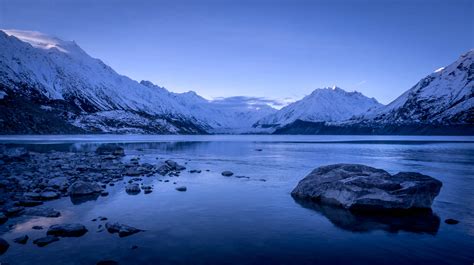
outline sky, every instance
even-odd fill
[[[185,1],[181,0],[156,1],[134,0],[0,0],[0,28],[40,31],[67,40],[74,40],[90,55],[100,59],[120,73],[138,81],[149,80],[174,92],[194,91],[209,99],[234,96],[242,96],[289,102],[302,98],[317,88],[337,86],[349,91],[356,90],[386,105],[433,71],[454,61],[463,53],[474,48],[474,0],[317,0],[313,1],[293,0],[256,0],[252,1],[222,0]]]

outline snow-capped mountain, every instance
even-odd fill
[[[98,59],[92,58],[73,41],[66,41],[37,32],[12,30],[0,30],[0,124],[3,129],[1,133],[51,133],[84,132],[145,133],[207,133],[214,129],[224,129],[244,122],[249,123],[248,119],[240,118],[240,112],[250,115],[256,115],[252,122],[258,120],[260,111],[243,106],[238,110],[231,110],[211,108],[209,101],[192,92],[177,94],[146,81],[139,83],[118,73]],[[267,115],[269,111],[261,111],[262,115]]]
[[[298,120],[313,122],[331,122],[347,120],[354,116],[360,115],[372,109],[380,108],[382,105],[373,98],[369,98],[358,92],[348,92],[335,86],[331,88],[316,89],[309,95],[300,100],[288,105],[277,112],[261,119],[253,126],[258,127],[280,127],[291,123]]]
[[[445,67],[439,69],[422,79],[410,89],[385,107],[370,111],[362,116],[362,120],[366,122],[389,124],[433,123],[442,124],[474,124],[474,49],[463,55],[453,63]]]
[[[251,129],[251,126],[260,119],[277,111],[277,110],[265,104],[260,104],[239,100],[240,97],[234,97],[212,100],[208,100],[200,96],[193,91],[182,93],[177,93],[169,92],[170,97],[172,97],[190,111],[195,114],[198,119],[209,126],[208,132],[213,133],[236,133],[261,132],[261,130]],[[141,84],[149,87],[153,87],[157,89],[165,89],[155,85],[149,81],[140,81]]]
[[[424,78],[413,87],[387,106],[383,106],[374,99],[365,96],[358,92],[347,92],[337,87],[320,89],[278,111],[261,102],[250,97],[236,97],[208,100],[191,91],[184,93],[173,93],[148,81],[137,82],[116,72],[100,60],[91,57],[73,41],[66,41],[37,32],[12,30],[0,30],[0,134],[35,133],[169,133],[177,134],[214,133],[261,133],[352,134],[444,134],[448,132],[454,134],[474,134],[474,50],[469,51],[449,66],[440,69]]]
[[[437,70],[419,81],[419,82],[388,105],[375,107],[360,115],[347,120],[327,122],[312,122],[298,120],[279,129],[274,133],[283,134],[409,134],[474,135],[474,49],[463,55],[453,63]]]

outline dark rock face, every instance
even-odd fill
[[[441,182],[431,177],[417,173],[411,172],[402,172],[392,175],[382,169],[378,169],[367,166],[354,164],[337,164],[333,165],[325,166],[316,169],[298,183],[297,187],[291,193],[293,197],[315,201],[322,203],[341,207],[352,210],[367,210],[369,211],[392,210],[429,209],[435,197],[439,194],[442,184]]]
[[[79,237],[83,235],[88,232],[88,231],[84,225],[78,224],[59,224],[57,225],[51,225],[46,234],[49,235],[64,237]]]
[[[48,235],[48,236],[40,238],[37,239],[33,241],[33,243],[40,247],[43,247],[49,244],[54,242],[59,241],[59,237],[58,239],[57,237]]]
[[[118,233],[119,237],[124,237],[143,231],[143,230],[132,227],[127,225],[116,223],[111,223],[107,222],[105,225],[106,228],[108,232],[114,234],[114,233]]]
[[[10,245],[9,244],[7,241],[2,238],[0,238],[0,255],[4,254],[8,249]]]
[[[101,193],[102,189],[97,183],[86,182],[82,181],[75,181],[69,188],[69,194],[71,197],[74,196],[82,196],[89,195],[97,193]]]

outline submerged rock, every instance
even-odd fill
[[[140,232],[144,231],[127,225],[116,223],[111,223],[107,222],[105,225],[106,228],[108,232],[114,234],[114,233],[118,233],[119,237],[124,237]]]
[[[49,217],[58,217],[61,215],[59,211],[55,210],[54,208],[48,207],[36,207],[32,208],[29,208],[25,210],[24,214],[30,216]]]
[[[131,183],[126,186],[126,192],[129,194],[134,195],[140,193],[141,191],[139,184],[135,183]]]
[[[96,183],[80,181],[75,181],[69,188],[69,194],[71,197],[76,196],[80,196],[91,195],[93,194],[102,192],[102,188]]]
[[[42,200],[50,200],[55,199],[59,197],[59,194],[55,192],[51,191],[47,191],[40,193],[40,196]]]
[[[5,210],[5,214],[10,217],[18,216],[23,214],[25,209],[24,208],[24,207],[19,206],[17,207],[12,207]]]
[[[414,172],[401,172],[392,176],[386,171],[363,165],[353,164],[334,164],[336,165],[323,166],[316,169],[298,183],[297,187],[291,193],[293,197],[308,199],[322,203],[338,206],[348,209],[355,210],[397,210],[420,209],[430,208],[435,197],[439,194],[442,183],[434,178]]]
[[[187,191],[187,187],[185,186],[182,186],[174,188],[178,191],[184,192]]]
[[[229,177],[233,175],[234,175],[234,173],[230,171],[224,171],[220,174],[223,176]]]
[[[28,235],[25,235],[18,237],[13,240],[15,243],[22,244],[26,244],[29,238]]]
[[[7,241],[2,238],[0,238],[0,255],[4,254],[8,249],[10,245],[9,244]]]
[[[40,205],[44,204],[43,203],[42,201],[33,200],[25,199],[26,200],[22,200],[18,201],[17,205],[25,207],[32,207]]]
[[[459,221],[455,219],[454,219],[449,218],[445,220],[445,223],[448,224],[452,225],[460,223],[459,222]]]
[[[153,190],[153,188],[151,186],[145,185],[141,187],[143,188],[141,189],[143,189],[145,194],[150,194]]]
[[[88,232],[88,231],[84,225],[79,224],[75,223],[77,224],[59,224],[50,226],[50,227],[47,232],[47,235],[50,235],[64,237],[79,237],[83,235]]]
[[[54,242],[59,241],[59,237],[58,239],[57,237],[48,235],[48,236],[40,238],[37,239],[33,241],[33,244],[35,244],[40,247],[43,247],[49,244]]]

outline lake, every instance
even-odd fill
[[[125,160],[139,156],[141,161],[153,164],[165,159],[172,159],[188,168],[177,178],[157,176],[143,177],[143,183],[154,185],[153,193],[130,195],[125,192],[123,181],[107,189],[109,196],[74,205],[68,197],[44,203],[62,212],[60,218],[30,217],[12,218],[0,227],[0,236],[10,242],[18,236],[28,234],[31,241],[24,245],[12,243],[7,252],[0,257],[0,264],[95,264],[100,260],[111,259],[123,264],[413,264],[473,264],[474,258],[474,137],[374,136],[270,136],[266,135],[156,136],[79,135],[75,136],[0,136],[0,142],[9,146],[21,146],[35,152],[65,151],[72,152],[94,151],[100,143],[118,143],[125,148]],[[355,216],[349,212],[299,203],[290,196],[291,191],[301,179],[316,167],[336,163],[358,163],[384,169],[393,174],[402,171],[414,171],[434,177],[444,182],[442,188],[432,207],[433,213],[415,218]],[[90,232],[79,238],[66,238],[42,248],[32,244],[31,240],[45,235],[45,230],[32,230],[33,225],[47,226],[58,223],[82,223]],[[98,216],[146,230],[123,239],[98,229],[99,221],[91,221]],[[443,223],[448,217],[461,221],[456,226]],[[240,177],[223,177],[220,172],[230,170]],[[187,192],[177,192],[174,187],[182,185],[187,187]],[[192,169],[203,170],[198,174],[188,173]],[[172,181],[166,183],[157,180],[167,178]]]

